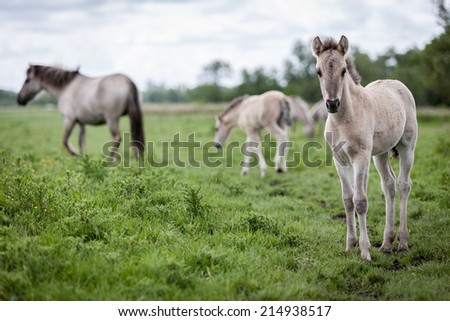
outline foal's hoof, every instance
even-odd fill
[[[391,245],[385,245],[383,243],[379,249],[379,251],[385,254],[388,254],[392,253]]]
[[[276,171],[278,173],[283,173],[287,171],[281,168],[277,168]]]
[[[371,257],[369,253],[361,253],[361,257],[366,261],[369,262],[373,261],[371,259]]]
[[[409,249],[408,245],[400,245],[400,243],[396,249],[396,252],[405,252],[409,251]]]
[[[392,252],[391,248],[385,247],[381,247],[380,246],[379,251],[385,254],[391,254]]]

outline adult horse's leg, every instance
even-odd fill
[[[74,156],[77,155],[77,154],[72,147],[69,142],[69,138],[75,124],[75,120],[71,118],[67,117],[65,118],[64,119],[64,125],[65,129],[63,137],[63,144],[69,153],[70,154]]]
[[[111,150],[111,153],[110,155],[116,162],[117,158],[116,160],[117,151],[120,145],[121,141],[121,137],[118,125],[118,119],[107,119],[107,122],[106,120],[108,126],[114,142],[113,147]]]
[[[81,123],[79,123],[79,142],[80,154],[83,155],[84,155],[85,149],[85,125]]]
[[[391,252],[391,246],[394,239],[394,217],[395,183],[395,175],[389,162],[389,158],[388,153],[383,154],[379,155],[373,157],[374,163],[377,170],[380,176],[381,180],[382,189],[385,196],[386,208],[386,223],[384,233],[383,242],[380,248],[380,251],[387,253]]]
[[[356,230],[355,213],[355,209],[353,201],[354,189],[353,167],[349,164],[343,165],[335,161],[335,166],[338,172],[341,181],[342,197],[343,202],[346,213],[347,235],[346,244],[346,252],[350,251],[357,243]]]
[[[411,188],[411,184],[410,173],[413,165],[414,159],[414,150],[407,146],[402,146],[398,145],[397,148],[399,153],[400,161],[400,170],[398,182],[398,187],[400,199],[400,224],[398,233],[397,237],[399,241],[399,244],[397,250],[400,251],[408,251],[409,249],[408,245],[409,233],[407,227],[407,203]]]
[[[355,207],[356,213],[358,214],[359,228],[360,229],[359,244],[361,255],[366,261],[371,261],[371,257],[369,252],[370,244],[368,237],[367,231],[366,222],[368,207],[367,190],[368,174],[370,163],[370,155],[367,153],[359,153],[353,160],[354,173],[355,177],[355,190],[353,198],[353,202]]]

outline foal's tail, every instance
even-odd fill
[[[292,125],[292,121],[290,113],[290,107],[289,103],[286,98],[283,98],[280,102],[280,114],[277,122],[280,127],[284,129],[285,125],[290,126]]]
[[[130,87],[131,95],[129,96],[128,107],[128,113],[130,118],[131,136],[133,145],[138,149],[138,156],[143,156],[144,149],[145,143],[144,134],[142,113],[140,104],[139,99],[139,95],[138,90],[135,84],[130,80]]]

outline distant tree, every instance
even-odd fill
[[[432,40],[425,48],[422,53],[424,73],[417,76],[425,78],[425,88],[428,92],[428,101],[432,104],[444,104],[450,107],[450,78],[447,76],[450,69],[450,28],[447,27],[444,33]]]
[[[392,76],[391,78],[400,80],[408,87],[413,94],[417,105],[423,105],[429,103],[425,86],[425,80],[427,72],[424,68],[422,51],[416,49],[412,49],[403,54],[395,54],[395,65],[392,71]]]
[[[226,62],[219,60],[215,60],[210,63],[204,66],[203,69],[202,77],[205,79],[205,83],[219,86],[222,79],[231,75],[232,71],[230,64]]]
[[[445,2],[445,0],[433,0],[433,2],[436,6],[437,8],[438,24],[442,26],[444,29],[448,29],[450,25],[450,15],[449,11],[446,7]]]
[[[173,88],[167,88],[164,84],[158,85],[148,81],[147,87],[143,94],[143,98],[145,102],[162,103],[160,102],[180,103],[189,101],[187,94],[187,89],[183,87]]]
[[[13,106],[17,104],[16,101],[16,95],[14,92],[10,91],[0,90],[0,106]]]
[[[297,41],[294,46],[291,57],[284,61],[284,66],[283,79],[286,83],[284,92],[289,95],[297,95],[310,102],[314,102],[320,99],[321,95],[318,79],[317,78],[315,65],[316,65],[315,59],[311,53],[310,45],[304,45],[301,41]]]
[[[246,69],[241,70],[242,83],[235,88],[237,95],[243,95],[247,94],[252,95],[261,94],[267,91],[272,90],[281,90],[282,88],[277,79],[276,72],[275,70],[270,71],[266,71],[263,67],[257,67],[254,71],[250,71]]]
[[[380,55],[374,60],[366,53],[362,52],[357,46],[353,50],[353,55],[355,63],[357,70],[361,77],[361,84],[364,86],[373,81],[378,79],[382,79],[391,78],[392,71],[396,63],[395,58],[395,52],[393,48],[388,50],[385,54]]]

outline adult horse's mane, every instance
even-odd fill
[[[347,70],[355,83],[355,84],[359,85],[361,81],[361,77],[356,69],[354,61],[350,56],[347,56],[345,60],[345,61],[347,65]],[[339,43],[334,39],[332,38],[327,38],[322,42],[323,50],[322,48],[323,51],[332,50],[338,50]]]
[[[223,116],[231,110],[233,109],[241,103],[247,98],[250,96],[248,95],[242,95],[244,96],[240,96],[234,99],[229,105],[221,114],[220,116],[222,117]]]
[[[72,81],[76,76],[80,74],[78,69],[76,70],[65,70],[61,68],[55,67],[36,65],[31,65],[28,72],[33,71],[35,76],[38,77],[42,81],[58,88],[62,88]]]

